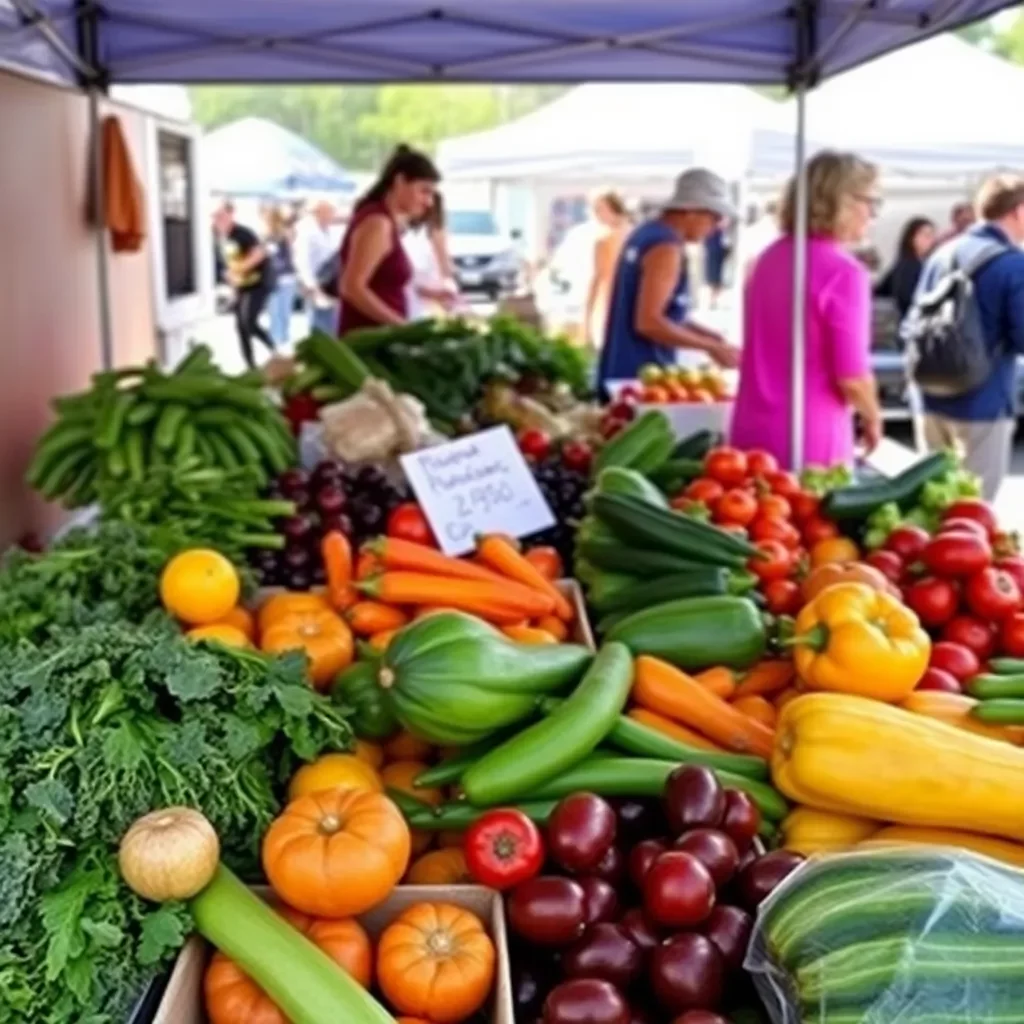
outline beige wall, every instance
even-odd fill
[[[35,439],[50,421],[49,399],[54,395],[84,388],[101,361],[95,237],[83,219],[88,185],[88,102],[83,96],[0,72],[0,490],[0,549],[30,528],[45,533],[61,519],[60,511],[43,505],[23,485],[22,476]],[[115,364],[143,360],[155,351],[149,254],[112,255],[110,268]],[[144,179],[146,117],[135,110],[110,108],[121,116],[138,175]]]

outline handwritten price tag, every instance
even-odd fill
[[[500,533],[521,537],[549,528],[556,522],[508,428],[501,426],[401,457],[403,470],[444,552],[449,555],[459,555],[473,550],[477,534]]]

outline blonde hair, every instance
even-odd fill
[[[841,223],[852,199],[870,192],[879,177],[875,166],[854,154],[827,150],[817,153],[807,165],[808,234],[837,236],[841,231]],[[796,220],[796,181],[793,177],[788,183],[782,199],[779,217],[782,232],[789,234],[794,233]]]
[[[998,221],[1012,213],[1024,203],[1024,177],[1013,174],[1001,174],[988,179],[980,187],[975,205],[976,214],[986,221]]]
[[[624,199],[619,193],[613,190],[600,190],[593,193],[590,198],[591,207],[595,208],[600,204],[604,204],[613,215],[619,217],[624,217],[628,216],[628,208]]]

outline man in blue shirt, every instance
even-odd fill
[[[1008,247],[980,268],[973,277],[975,299],[985,338],[992,358],[992,372],[982,384],[966,393],[950,397],[924,396],[923,437],[930,452],[953,447],[961,453],[967,468],[982,478],[985,497],[993,501],[1009,468],[1013,435],[1016,421],[1017,359],[1024,354],[1024,254],[1020,247],[1024,242],[1024,176],[1000,175],[988,180],[980,189],[975,205],[981,221],[945,245],[926,262],[918,287],[921,292],[936,286],[948,258],[948,246],[955,246],[961,266],[971,259],[971,250],[994,240]]]

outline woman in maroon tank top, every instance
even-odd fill
[[[412,267],[401,242],[401,233],[407,223],[423,217],[431,208],[440,174],[428,156],[404,146],[399,146],[389,160],[376,183],[357,204],[341,245],[340,258],[341,265],[339,337],[358,328],[404,323],[407,319],[407,292],[412,276]]]

